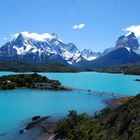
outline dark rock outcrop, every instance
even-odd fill
[[[41,117],[39,116],[34,116],[32,119],[32,121],[28,123],[27,124],[24,128],[19,131],[20,135],[21,134],[33,128],[38,127],[38,125],[42,123],[44,121],[50,117],[50,116]]]

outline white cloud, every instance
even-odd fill
[[[74,26],[71,28],[76,29],[81,29],[85,27],[85,24],[81,23],[81,24],[72,25]]]
[[[140,37],[140,25],[134,25],[130,26],[125,29],[122,30],[126,32],[129,34],[130,32],[134,32],[136,36],[136,37]]]
[[[50,39],[55,38],[55,35],[54,35],[47,33],[40,34],[36,33],[22,32],[21,33],[22,35],[27,38],[36,40],[40,41],[44,41]],[[16,33],[12,35],[12,38],[16,38],[20,33]]]

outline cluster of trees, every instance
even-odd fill
[[[9,75],[0,77],[0,89],[8,89],[21,88],[25,87],[27,88],[31,88],[33,83],[38,83],[42,82],[43,84],[43,82],[50,83],[56,82],[55,80],[51,80],[44,76],[42,76],[36,73],[32,74],[25,74]]]
[[[83,113],[84,114],[78,114],[76,111],[72,110],[73,111],[69,111],[69,113],[67,117],[63,119],[58,122],[56,127],[55,130],[56,138],[64,139],[67,138],[67,139],[80,140],[80,137],[82,136],[77,136],[80,134],[75,131],[78,131],[74,129],[80,124],[80,123],[85,122],[88,118],[87,114]],[[74,134],[77,133],[76,135]]]
[[[16,88],[16,84],[13,82],[7,83],[9,82],[0,82],[0,89],[6,90],[7,89],[15,89]]]
[[[95,112],[94,117],[90,117],[85,113],[79,114],[75,111],[73,110],[68,112],[70,113],[63,119],[58,122],[55,129],[56,139],[60,139],[77,140],[92,140],[94,137],[94,140],[102,140],[102,136],[103,132],[102,132],[101,136],[97,134],[104,130],[104,125],[102,124],[100,125],[98,121],[98,117],[99,118],[101,114],[106,115],[106,113],[110,111],[110,109],[108,108],[105,109],[101,111],[103,112]],[[103,140],[105,140],[104,138]]]

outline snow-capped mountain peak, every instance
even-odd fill
[[[137,39],[134,33],[133,32],[128,35],[124,36],[120,36],[117,41],[116,44],[117,49],[119,47],[126,47],[131,49],[132,50],[137,50],[139,48],[139,44]]]
[[[5,45],[0,48],[0,57],[3,57],[3,59],[7,58],[7,56],[11,58],[10,59],[26,61],[40,62],[57,61],[63,61],[64,63],[68,63],[73,65],[83,60],[83,56],[82,58],[81,53],[79,50],[73,43],[69,43],[67,44],[61,41],[57,35],[55,33],[51,34],[47,33],[42,34],[34,33],[22,32],[14,35],[14,39],[10,42],[5,44]]]
[[[65,64],[68,64],[76,66],[82,66],[90,64],[94,64],[97,62],[97,65],[102,64],[105,62],[109,64],[118,63],[136,62],[140,60],[140,56],[137,54],[140,54],[140,47],[137,38],[136,38],[134,33],[132,33],[128,35],[120,36],[117,41],[115,47],[110,48],[105,50],[102,54],[99,52],[94,52],[90,49],[85,49],[81,51],[72,43],[65,43],[60,40],[57,34],[53,33],[54,34],[45,33],[41,34],[35,33],[22,32],[20,33],[14,34],[14,38],[12,41],[8,42],[0,48],[0,59],[3,60],[13,61],[34,62],[39,62],[43,63],[52,62],[57,62]],[[104,62],[98,63],[98,62],[102,61]],[[91,62],[94,61],[95,63]]]
[[[130,33],[126,35],[123,35],[121,36],[117,39],[115,47],[113,47],[106,49],[105,50],[102,54],[102,56],[103,56],[117,49],[121,48],[121,47],[126,49],[130,54],[132,51],[138,54],[140,54],[140,47],[138,41],[138,40],[133,32]]]
[[[99,52],[94,52],[90,49],[84,49],[81,53],[83,57],[84,58],[89,61],[92,61],[99,57],[100,57],[101,53]]]

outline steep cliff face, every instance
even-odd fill
[[[139,44],[137,39],[134,33],[132,32],[130,35],[126,36],[120,36],[117,41],[116,43],[116,47],[126,47],[132,50],[138,50],[139,48]]]

